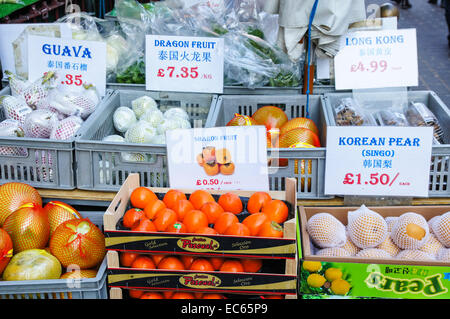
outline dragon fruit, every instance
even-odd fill
[[[153,143],[154,139],[157,134],[156,130],[150,123],[143,121],[139,121],[128,129],[125,134],[125,138],[126,142],[133,143]]]
[[[0,136],[5,137],[24,137],[25,133],[19,121],[9,119],[0,122]],[[25,148],[16,147],[2,146],[0,149],[0,156],[27,156],[27,152]]]
[[[132,109],[136,115],[137,119],[139,120],[144,114],[150,110],[154,110],[159,108],[158,107],[156,101],[152,98],[148,96],[141,96],[131,102],[132,108]]]
[[[135,114],[131,109],[127,107],[122,106],[118,108],[114,111],[113,118],[113,122],[115,129],[119,132],[124,133],[133,125],[137,122],[137,119]]]
[[[50,135],[50,139],[62,140],[66,140],[71,138],[75,136],[76,133],[82,125],[83,121],[82,119],[76,116],[69,116],[58,123],[53,129]]]
[[[141,116],[140,120],[145,121],[149,123],[154,127],[156,128],[159,125],[163,123],[164,119],[163,113],[159,110],[157,109],[153,109],[155,110],[150,110],[145,113],[145,114]]]
[[[32,112],[32,109],[21,99],[17,97],[8,95],[0,97],[0,106],[3,106],[4,114],[7,119],[11,119],[16,120],[23,124],[27,115]]]
[[[164,112],[164,117],[167,119],[171,119],[175,117],[181,118],[187,120],[188,122],[190,118],[187,112],[183,109],[179,107],[174,107],[169,109]]]
[[[57,114],[52,112],[48,110],[41,109],[33,111],[26,116],[24,125],[25,137],[42,138],[49,138],[53,128],[59,123]]]

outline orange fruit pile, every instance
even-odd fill
[[[151,189],[144,187],[138,187],[132,193],[130,199],[132,207],[124,213],[122,222],[123,226],[133,231],[156,232],[191,233],[209,235],[251,236],[268,237],[283,237],[283,229],[282,224],[287,220],[289,212],[288,206],[281,200],[273,199],[267,192],[256,192],[251,195],[246,206],[249,215],[244,218],[239,219],[240,214],[245,212],[244,204],[239,196],[231,192],[220,195],[217,200],[206,190],[197,190],[188,196],[179,190],[171,189],[160,199]]]

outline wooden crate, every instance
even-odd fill
[[[215,272],[205,273],[205,278],[209,278],[218,282],[229,282],[234,278],[236,282],[242,283],[244,276],[248,286],[252,283],[258,283],[258,287],[264,287],[263,291],[257,290],[245,289],[233,290],[232,284],[230,289],[218,288],[211,292],[234,292],[268,294],[282,294],[290,298],[296,298],[297,273],[296,230],[296,206],[295,179],[286,179],[286,191],[269,192],[272,198],[285,201],[291,207],[290,218],[284,224],[284,238],[240,237],[236,236],[214,235],[179,234],[156,232],[141,232],[122,230],[118,230],[120,220],[129,207],[129,198],[134,189],[140,186],[138,174],[131,174],[116,195],[104,215],[104,228],[108,253],[108,261],[111,298],[122,298],[121,285],[131,287],[127,281],[119,278],[134,278],[138,274],[143,277],[150,276],[154,278],[169,275],[168,271],[158,270],[129,270],[132,268],[121,268],[119,264],[119,251],[129,251],[141,253],[158,253],[179,255],[214,256],[246,258],[277,259],[285,263],[283,274],[243,274]],[[176,242],[191,237],[212,241],[216,244],[213,249],[202,249],[198,251],[180,249]],[[194,271],[184,271],[180,272],[170,272],[170,276],[177,276],[178,282],[187,276],[199,273]],[[167,188],[150,188],[155,194],[164,195],[169,189]],[[254,192],[248,191],[233,191],[241,197],[248,197]],[[210,191],[213,196],[219,196],[227,191]],[[189,195],[193,190],[180,190]],[[204,289],[189,287],[189,289],[203,291]],[[174,286],[173,289],[183,290],[178,286]],[[273,292],[278,285],[279,291]],[[153,285],[147,289],[156,289]],[[243,250],[244,241],[247,248]]]

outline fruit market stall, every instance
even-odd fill
[[[257,0],[224,1],[222,6],[203,1],[190,6],[168,1],[141,4],[134,0],[115,0],[113,13],[103,20],[85,12],[69,13],[51,24],[14,26],[0,34],[4,87],[0,92],[0,253],[0,299],[212,299],[245,300],[355,298],[449,299],[450,110],[435,92],[413,90],[418,59],[395,59],[407,49],[413,53],[415,34],[409,30],[385,28],[388,23],[367,19],[363,1],[348,2],[340,8],[329,8],[317,1],[292,2],[292,17],[285,12],[290,6],[269,7],[274,1],[266,1],[264,11]],[[377,53],[386,59],[367,64],[364,59]],[[382,47],[371,50],[370,35],[380,40]],[[302,22],[294,28],[285,28],[288,17]],[[400,62],[402,67],[387,67]]]

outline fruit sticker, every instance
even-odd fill
[[[236,126],[230,125],[226,127],[210,128],[182,129],[167,131],[166,136],[168,155],[169,179],[171,188],[206,189],[235,190],[249,190],[268,191],[267,137],[264,125],[250,125]]]

